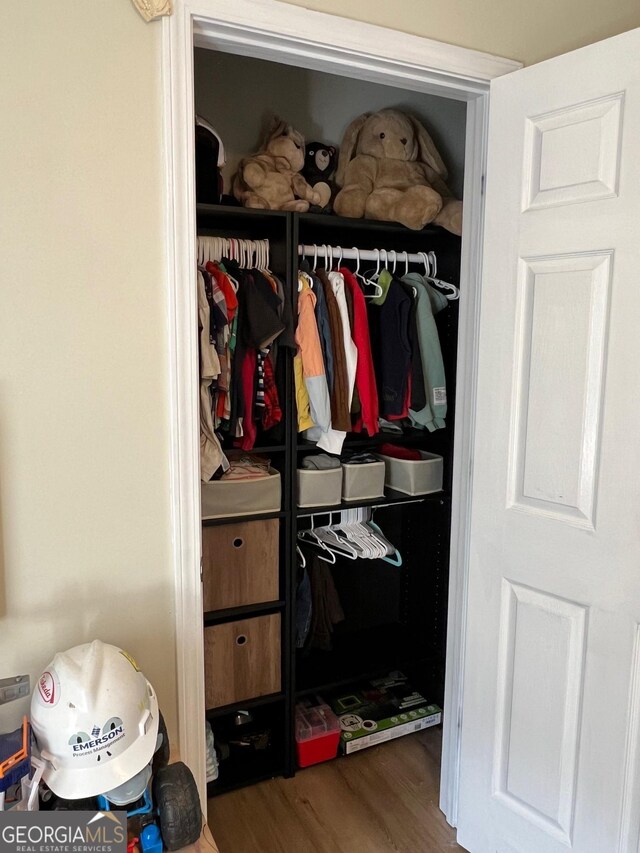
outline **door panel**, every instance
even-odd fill
[[[477,433],[474,452],[469,601],[466,638],[458,842],[474,853],[557,853],[571,849],[584,853],[637,853],[640,836],[640,499],[640,397],[637,374],[640,369],[640,173],[636,142],[640,137],[640,31],[634,31],[495,80],[492,84],[478,387]]]

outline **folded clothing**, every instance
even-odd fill
[[[396,421],[395,423],[379,417],[378,425],[379,423],[379,429],[384,432],[394,433],[402,435],[403,431],[402,425]]]
[[[394,458],[409,461],[420,461],[422,457],[419,451],[414,449],[399,446],[387,443],[385,443],[380,446],[379,451],[380,454]]]
[[[266,478],[270,476],[270,459],[268,458],[248,453],[235,453],[231,452],[228,456],[230,466],[228,471],[223,475],[222,479],[226,481],[234,480],[253,480]]]
[[[355,452],[357,451],[346,451],[341,456],[341,462],[344,464],[366,464],[375,463],[379,461],[371,452],[365,451]]]
[[[338,468],[341,466],[340,459],[326,454],[316,454],[314,455],[308,455],[304,457],[301,463],[301,468],[307,469],[326,470]]]

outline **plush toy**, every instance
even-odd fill
[[[255,154],[242,160],[233,181],[233,194],[245,207],[254,208],[306,212],[311,204],[320,204],[324,196],[312,189],[300,173],[303,167],[305,158],[305,146],[303,136],[290,125],[276,117],[272,121],[265,140],[260,150]]]
[[[461,235],[462,203],[453,198],[445,183],[447,170],[430,136],[421,124],[412,117],[394,109],[385,109],[375,113],[365,113],[353,121],[346,130],[340,154],[336,179],[341,189],[335,200],[334,211],[344,217],[397,221],[409,228],[419,230],[429,223],[440,225],[457,235]]]
[[[337,151],[335,147],[318,142],[309,142],[306,147],[305,163],[302,174],[310,186],[322,195],[322,201],[318,206],[320,210],[325,211],[330,207],[330,202],[337,189],[332,179],[337,163]]]

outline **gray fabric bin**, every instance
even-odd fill
[[[233,480],[225,481],[224,477],[220,480],[201,483],[201,518],[205,519],[258,514],[281,510],[281,481],[280,474],[277,470],[269,468],[269,477],[252,480]]]
[[[342,467],[328,469],[297,469],[298,492],[297,503],[298,507],[331,506],[340,504],[342,493]]]
[[[378,457],[385,463],[385,486],[400,492],[410,495],[428,494],[442,490],[443,472],[443,458],[439,455],[423,451],[419,451],[422,458],[418,460],[404,460],[382,455]]]
[[[385,466],[383,461],[356,464],[343,463],[342,497],[344,501],[366,500],[384,496],[385,474]]]

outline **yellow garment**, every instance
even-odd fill
[[[294,375],[296,402],[297,411],[298,429],[299,432],[310,428],[315,425],[310,414],[310,404],[308,392],[304,381],[302,361],[299,351],[294,358]]]

